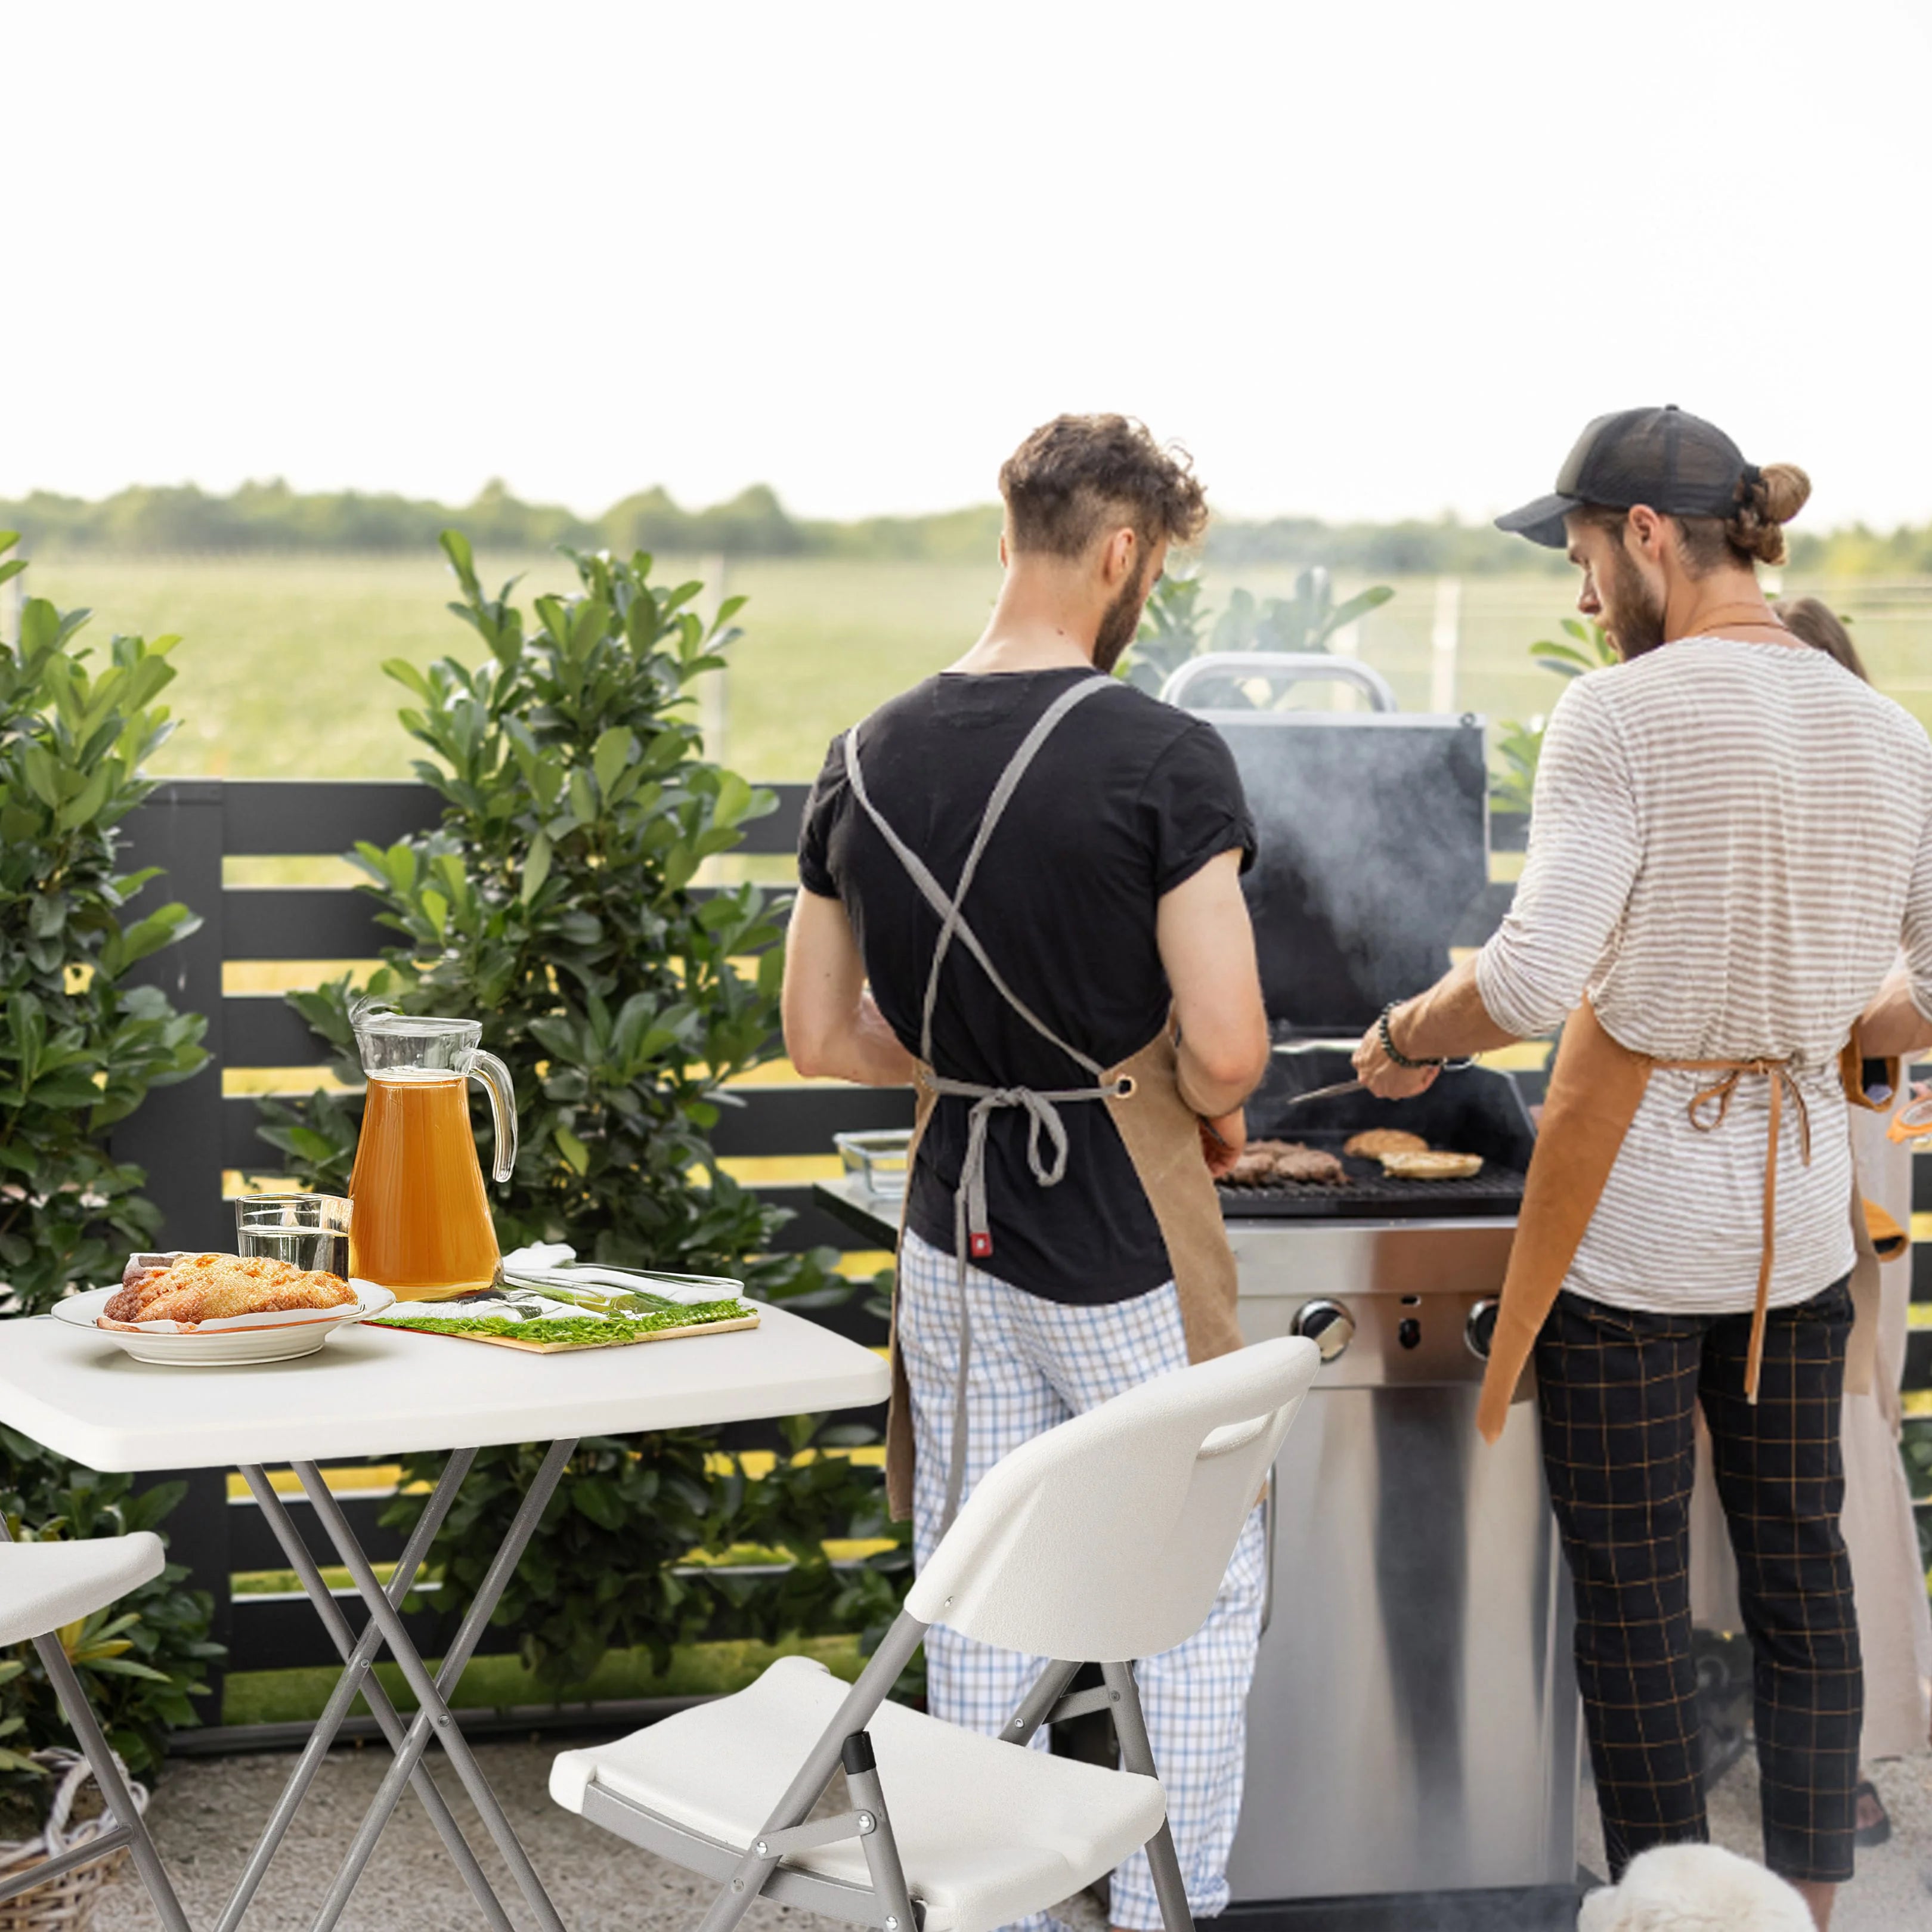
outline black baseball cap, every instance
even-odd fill
[[[1749,485],[1758,474],[1731,439],[1712,424],[1672,406],[1633,409],[1600,416],[1586,426],[1559,471],[1555,491],[1495,520],[1496,527],[1553,549],[1567,547],[1564,514],[1587,504],[1626,509],[1641,503],[1668,515],[1729,518],[1738,511],[1740,482]]]

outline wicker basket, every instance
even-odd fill
[[[26,1841],[0,1840],[0,1880],[12,1878],[35,1864],[85,1844],[113,1828],[115,1821],[107,1811],[74,1825],[70,1822],[73,1807],[82,1788],[93,1781],[92,1770],[81,1753],[56,1747],[32,1754],[57,1783],[49,1816],[41,1835]],[[0,1932],[85,1932],[98,1891],[125,1855],[124,1847],[92,1863],[71,1868],[44,1884],[0,1902]],[[137,1812],[145,1813],[148,1797],[145,1786],[130,1781],[129,1786]]]

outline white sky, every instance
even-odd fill
[[[695,506],[764,479],[806,514],[926,510],[990,498],[999,460],[1032,424],[1061,409],[1124,408],[1191,446],[1216,504],[1240,513],[1481,515],[1543,491],[1585,418],[1630,404],[1674,400],[1723,423],[1756,461],[1799,460],[1817,484],[1808,525],[1932,518],[1931,8],[1923,0],[1488,0],[1313,4],[143,4],[13,8],[0,46],[6,217],[0,263],[0,494],[284,475],[299,488],[392,488],[461,502],[494,473],[523,495],[590,511],[658,481]]]

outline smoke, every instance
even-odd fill
[[[1216,720],[1232,745],[1259,833],[1259,856],[1247,882],[1271,1022],[1300,1030],[1359,1030],[1388,1002],[1420,992],[1447,968],[1451,935],[1487,883],[1485,821],[1486,776],[1480,725],[1373,716],[1282,712]]]

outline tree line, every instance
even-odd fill
[[[836,521],[795,518],[769,485],[753,485],[726,502],[698,510],[680,506],[661,487],[632,494],[590,520],[562,506],[525,502],[494,479],[467,506],[453,506],[388,493],[297,491],[279,480],[245,483],[225,496],[189,485],[131,487],[96,502],[43,491],[0,505],[0,526],[17,530],[42,554],[69,550],[203,554],[292,552],[430,552],[442,529],[460,525],[480,550],[530,553],[556,546],[694,556],[791,556],[925,562],[979,562],[992,554],[1000,527],[999,506],[986,504],[934,514]],[[1560,556],[1447,515],[1433,520],[1331,523],[1311,518],[1216,518],[1206,541],[1207,561],[1222,565],[1319,563],[1349,575],[1490,574],[1563,568]],[[1860,526],[1823,534],[1791,532],[1792,568],[1816,574],[1882,576],[1932,573],[1932,525],[1879,533]]]

